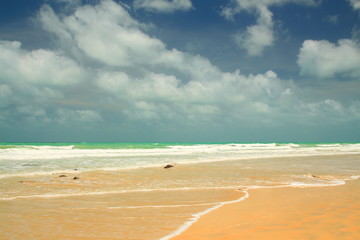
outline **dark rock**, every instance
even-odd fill
[[[59,175],[59,177],[68,177],[65,175]]]
[[[74,177],[73,180],[81,179],[79,177]]]
[[[168,164],[163,168],[166,169],[174,167],[174,165]]]
[[[78,169],[76,168],[73,170],[78,171]]]

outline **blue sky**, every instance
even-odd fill
[[[2,0],[0,11],[0,141],[123,141],[127,142],[142,141],[245,142],[360,141],[360,0],[354,0],[168,0],[31,0]]]

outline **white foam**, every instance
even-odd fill
[[[345,181],[337,180],[339,181],[331,181],[327,183],[313,183],[295,182],[291,183],[287,186],[295,187],[299,187],[301,188],[308,187],[322,187],[331,186],[344,185],[345,183]]]
[[[19,146],[15,148],[0,149],[0,160],[37,160],[85,158],[86,157],[133,157],[156,156],[183,156],[203,154],[205,159],[209,157],[205,154],[218,155],[232,158],[236,155],[241,158],[255,155],[266,157],[276,155],[274,156],[293,154],[318,154],[325,151],[344,153],[360,153],[360,144],[326,144],[307,147],[292,143],[279,145],[272,143],[267,144],[208,144],[186,145],[176,145],[165,148],[143,149],[74,149],[73,146]]]
[[[175,208],[184,207],[201,206],[205,206],[214,205],[218,203],[202,203],[200,204],[191,204],[173,205],[154,205],[136,206],[127,206],[111,207],[107,207],[107,209],[130,209],[147,208]]]
[[[239,202],[249,197],[249,192],[244,190],[245,196],[233,201],[223,202],[218,203],[217,205],[199,213],[192,215],[192,218],[191,218],[176,230],[168,235],[158,240],[168,240],[174,237],[179,235],[185,231],[192,225],[200,219],[200,217],[227,204]],[[314,184],[299,182],[294,182],[286,185],[270,186],[251,186],[245,188],[247,189],[256,189],[277,188],[298,187],[298,188],[311,187],[319,187],[334,186],[341,185],[345,184],[345,181],[337,180],[339,181],[329,181],[331,182],[325,184],[323,183]],[[357,179],[358,179],[359,176],[353,176]]]
[[[169,188],[155,189],[157,188],[151,189],[140,189],[124,190],[114,191],[92,192],[87,192],[69,193],[47,194],[25,195],[21,196],[7,197],[0,197],[0,200],[8,201],[9,200],[22,199],[43,198],[57,198],[78,197],[92,195],[103,195],[112,194],[133,193],[147,192],[168,191],[184,191],[201,190],[222,189],[231,189],[235,187],[205,187],[193,188],[185,187],[183,188]]]
[[[249,195],[247,191],[244,191],[245,195],[242,197],[236,200],[224,202],[219,202],[216,206],[206,209],[206,210],[193,215],[192,214],[192,218],[191,218],[176,230],[168,235],[158,240],[168,240],[178,235],[179,235],[189,228],[192,225],[200,219],[200,217],[223,206],[227,204],[239,202],[249,197]]]
[[[17,146],[13,148],[0,149],[0,164],[2,167],[0,178],[20,176],[49,175],[59,172],[66,172],[70,169],[79,168],[83,171],[87,171],[106,170],[106,171],[154,167],[158,167],[168,163],[183,164],[188,164],[225,161],[244,160],[267,158],[326,155],[351,154],[360,154],[360,144],[331,144],[303,145],[290,143],[288,144],[263,143],[251,144],[232,144],[206,144],[184,145],[175,145],[163,148],[141,149],[77,149],[72,146]]]
[[[254,186],[256,185],[246,187],[246,189],[267,189],[280,188],[284,188],[293,187],[298,188],[317,187],[325,187],[342,185],[346,184],[345,180],[333,180],[335,181],[330,181],[319,183],[314,183],[296,182],[292,182],[288,184],[271,186]]]

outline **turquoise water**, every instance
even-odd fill
[[[169,146],[169,143],[87,143],[83,142],[81,143],[77,142],[59,143],[43,143],[33,142],[35,143],[29,142],[31,143],[0,143],[0,148],[14,148],[26,146],[59,146],[57,147],[66,146],[73,146],[74,149],[143,149],[160,148],[164,147]]]
[[[263,143],[249,143],[251,142],[237,143],[230,142],[220,143],[215,142],[213,143],[202,143],[180,142],[158,143],[136,142],[132,143],[114,142],[59,142],[24,142],[8,143],[4,142],[0,144],[0,149],[13,148],[17,148],[27,146],[52,146],[57,147],[66,146],[73,146],[74,149],[146,149],[165,148],[171,146],[181,146],[204,145],[218,145],[241,144],[274,144],[265,142]],[[273,143],[277,146],[285,146],[291,144],[295,144],[299,147],[316,147],[320,145],[326,145],[324,144],[334,145],[338,144],[343,145],[356,144],[356,142],[335,143],[331,142],[283,142],[279,143]]]

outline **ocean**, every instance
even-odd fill
[[[360,143],[0,143],[0,239],[160,239],[164,240],[169,239],[183,231],[203,215],[227,203],[241,201],[248,197],[247,189],[289,187],[315,187],[340,185],[360,177]],[[175,166],[168,169],[163,168],[168,164]]]

